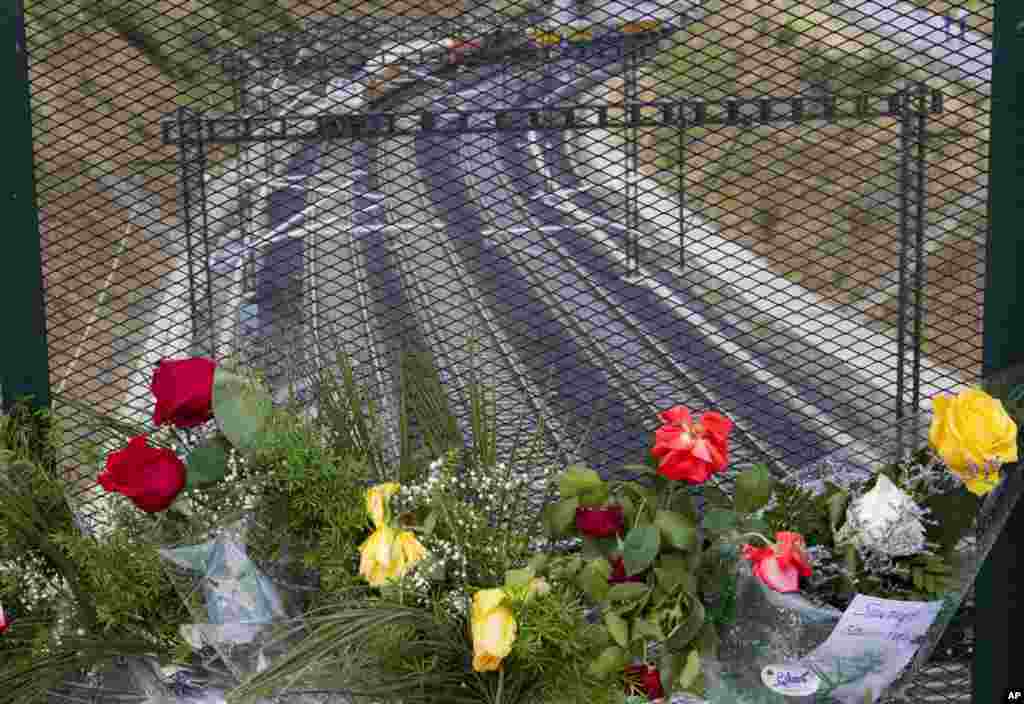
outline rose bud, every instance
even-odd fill
[[[596,538],[610,537],[621,534],[624,528],[624,514],[621,505],[611,505],[604,507],[577,507],[575,517],[576,528],[584,535]]]
[[[612,573],[608,580],[608,584],[617,584],[629,582],[645,582],[645,577],[639,574],[637,575],[627,576],[625,571],[624,562],[621,556],[610,561],[612,568]]]
[[[643,693],[651,700],[656,700],[665,696],[662,686],[658,669],[648,665],[630,665],[625,668],[627,687],[627,693],[633,694],[639,692]]]

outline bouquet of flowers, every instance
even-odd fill
[[[71,620],[54,631],[104,641],[116,633],[125,647],[97,649],[95,663],[126,652],[223,672],[226,701],[247,704],[286,694],[301,701],[509,704],[686,700],[725,704],[798,701],[870,703],[925,660],[957,609],[1020,492],[1022,479],[1003,467],[1018,460],[1018,406],[977,388],[933,399],[933,416],[915,417],[875,444],[877,455],[844,451],[779,479],[764,465],[729,467],[730,419],[712,410],[697,417],[682,405],[662,411],[647,463],[623,466],[622,479],[576,463],[562,470],[539,466],[541,430],[507,457],[498,458],[494,419],[474,417],[472,445],[466,447],[440,396],[420,394],[423,441],[417,448],[405,438],[396,466],[381,452],[372,403],[355,388],[349,370],[337,399],[323,386],[317,425],[310,425],[292,409],[276,407],[258,383],[207,359],[162,361],[153,378],[155,431],[131,433],[122,448],[109,454],[98,483],[131,504],[103,540],[77,530],[54,477],[25,469],[54,501],[57,530],[33,530],[24,501],[0,511],[0,529],[17,535],[43,562],[18,569],[64,578],[72,590],[70,616],[39,610],[39,619]],[[32,701],[67,674],[79,643],[54,648],[20,602],[13,614],[0,610],[0,647],[15,632],[35,639],[0,677],[16,701]],[[28,684],[42,656],[53,666],[45,685]],[[472,387],[474,413],[487,414],[486,391]],[[121,601],[108,593],[113,583],[122,584]],[[146,624],[133,621],[130,610],[150,616]],[[18,592],[8,579],[0,596]]]

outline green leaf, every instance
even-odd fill
[[[693,597],[687,597],[686,601],[689,609],[686,619],[673,633],[666,643],[666,647],[675,652],[680,652],[686,648],[697,635],[706,622],[705,610],[699,598]]]
[[[610,590],[608,580],[611,575],[611,566],[606,559],[600,558],[587,562],[576,578],[577,585],[595,602],[603,602],[607,597]]]
[[[628,648],[629,644],[629,627],[627,621],[615,612],[610,611],[603,616],[605,624],[611,636],[616,643],[624,648]]]
[[[662,586],[667,593],[671,593],[680,590],[690,593],[696,593],[698,586],[697,579],[695,575],[685,567],[655,567],[655,573],[658,584]]]
[[[736,527],[738,522],[739,516],[736,512],[729,510],[718,508],[713,508],[705,512],[703,524],[704,529],[709,533],[723,533]]]
[[[570,534],[575,525],[575,517],[579,502],[577,498],[573,497],[560,500],[548,505],[544,508],[542,519],[549,533],[556,537]]]
[[[623,546],[623,562],[627,576],[632,576],[638,574],[649,567],[657,557],[660,546],[660,531],[655,525],[639,525],[630,530],[625,539]]]
[[[621,673],[628,663],[628,655],[625,649],[618,646],[608,646],[591,664],[589,669],[591,673],[600,677],[605,677],[617,673]]]
[[[523,569],[507,570],[505,578],[505,588],[524,588],[528,586],[531,580],[535,575],[532,569],[528,567]]]
[[[662,653],[659,658],[658,669],[663,689],[666,693],[672,693],[675,689],[675,683],[684,665],[685,661],[683,655],[666,651]]]
[[[559,488],[562,499],[579,497],[584,494],[598,490],[603,486],[604,482],[596,471],[581,465],[572,465],[559,477]]]
[[[228,454],[221,442],[214,440],[195,448],[188,456],[186,463],[186,481],[185,488],[190,489],[205,486],[223,480],[227,470]]]
[[[648,465],[629,464],[623,465],[622,469],[627,471],[650,475],[654,476],[658,476],[657,466]]]
[[[688,491],[678,491],[672,498],[670,508],[679,513],[696,525],[699,519],[699,517],[693,497]]]
[[[849,492],[845,490],[839,490],[828,499],[829,517],[830,525],[833,535],[839,530],[842,524],[850,498]]]
[[[707,658],[712,658],[717,656],[719,640],[714,624],[706,620],[694,641],[695,646],[699,652]]]
[[[616,499],[623,510],[624,524],[628,526],[634,524],[636,516],[637,505],[636,505],[631,497],[627,495],[621,495]]]
[[[708,507],[727,509],[731,509],[733,505],[731,500],[727,494],[715,486],[707,484],[701,486],[701,493],[704,499],[707,508]]]
[[[422,527],[425,535],[432,535],[437,523],[437,511],[431,511],[427,516]]]
[[[649,517],[652,521],[657,505],[657,493],[652,489],[636,482],[622,482],[621,489],[629,494],[633,499],[639,512],[642,505],[644,517]]]
[[[608,484],[602,482],[602,484],[587,490],[581,492],[578,497],[581,505],[586,506],[591,506],[596,507],[601,506],[608,502],[609,496]]]
[[[616,537],[612,536],[601,538],[595,538],[591,536],[583,536],[581,553],[585,559],[593,559],[599,557],[603,557],[606,559],[618,550],[618,541]]]
[[[642,640],[651,640],[659,642],[665,640],[665,635],[658,623],[651,619],[641,616],[637,616],[632,623],[632,641]]]
[[[757,464],[736,476],[734,502],[736,511],[740,513],[752,513],[765,506],[770,500],[774,485],[774,481],[770,474],[767,465]]]
[[[770,535],[772,531],[770,524],[765,520],[758,518],[747,518],[740,523],[740,532],[756,532],[766,536]]]
[[[620,602],[630,601],[642,598],[650,591],[646,584],[634,582],[627,582],[611,586],[607,593],[607,601]]]
[[[680,686],[685,689],[690,687],[694,684],[701,673],[701,660],[700,656],[696,650],[691,650],[687,657],[685,666],[679,676],[678,681]]]
[[[659,510],[656,514],[654,523],[660,531],[662,536],[668,544],[680,550],[691,550],[696,547],[697,535],[695,524],[681,514],[666,510]]]
[[[546,553],[538,553],[532,557],[528,565],[528,568],[533,571],[534,574],[539,575],[544,573],[547,566],[548,566],[550,558]]]
[[[215,370],[212,400],[213,413],[219,429],[231,444],[241,452],[250,453],[258,451],[273,410],[273,402],[270,394],[247,379],[218,366]]]

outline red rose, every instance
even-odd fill
[[[629,582],[644,582],[645,578],[639,574],[637,575],[627,576],[624,565],[623,557],[618,557],[610,561],[612,568],[612,573],[608,580],[608,584],[617,584]]]
[[[798,581],[800,576],[810,576],[812,571],[805,549],[804,539],[798,532],[776,532],[776,539],[779,543],[759,548],[745,544],[742,549],[743,557],[752,562],[754,574],[769,587],[782,593],[798,591]]]
[[[99,475],[98,482],[107,492],[116,491],[129,498],[139,509],[151,513],[166,510],[185,486],[186,470],[184,463],[169,449],[149,447],[145,434],[131,439],[125,449],[113,452],[108,456],[105,471]]]
[[[663,424],[656,432],[652,455],[661,460],[658,470],[660,474],[671,480],[684,480],[693,484],[703,483],[714,473],[724,471],[728,465],[728,436],[733,426],[732,422],[717,412],[704,413],[697,424],[693,423],[689,410],[682,406],[677,406],[658,414]]]
[[[624,514],[621,505],[612,505],[603,508],[585,507],[577,507],[575,517],[576,528],[583,534],[592,537],[599,538],[619,535],[624,529]]]
[[[191,358],[183,360],[161,360],[154,373],[151,388],[156,400],[153,421],[157,426],[170,423],[179,428],[192,428],[212,419],[212,393],[214,377],[215,361],[205,358]]]
[[[0,605],[0,634],[7,630],[11,622],[6,618],[2,605]]]
[[[656,667],[645,665],[630,665],[625,668],[627,687],[627,693],[634,693],[641,692],[647,695],[649,699],[654,700],[665,697],[660,678],[660,674]]]

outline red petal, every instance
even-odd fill
[[[776,591],[784,593],[798,591],[798,573],[796,569],[786,565],[780,564],[780,560],[776,557],[771,557],[757,562],[754,566],[754,573],[767,585]]]
[[[668,450],[686,450],[693,446],[693,440],[681,428],[671,427],[662,427],[655,432],[655,449]]]
[[[659,417],[665,424],[672,425],[692,425],[692,417],[689,410],[683,406],[676,406],[660,413]]]
[[[707,432],[714,436],[718,439],[724,441],[728,436],[734,426],[733,422],[726,417],[714,411],[710,411],[703,414],[700,419],[700,424],[705,428]]]

